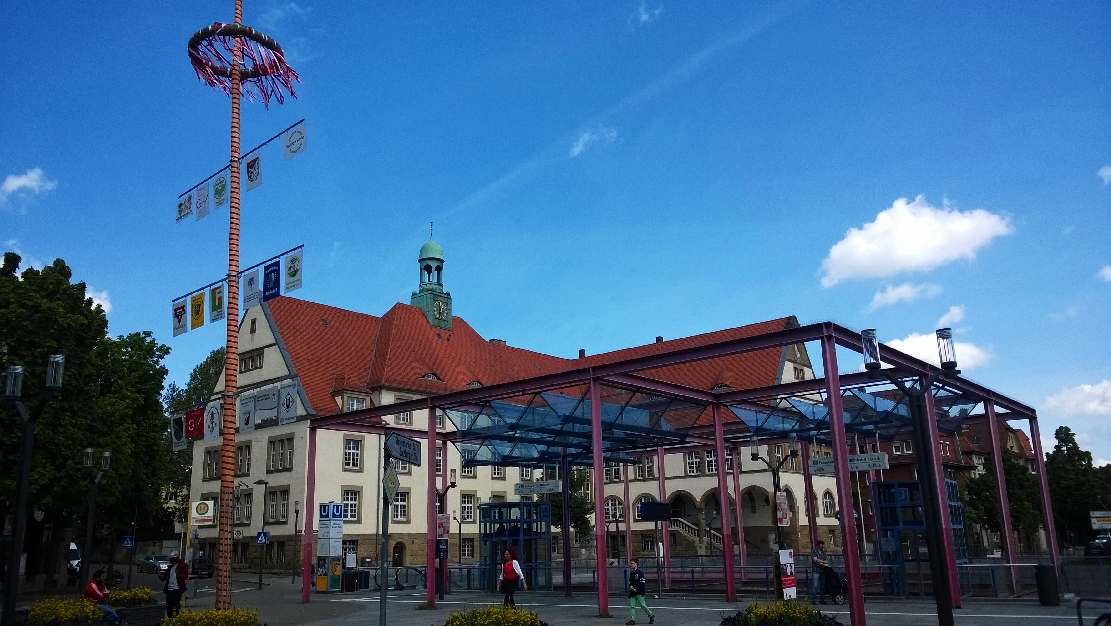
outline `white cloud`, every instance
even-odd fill
[[[52,190],[57,186],[57,181],[50,180],[45,177],[42,169],[34,168],[21,175],[12,174],[7,176],[0,185],[0,202],[5,202],[11,195],[16,194],[23,196],[29,196]]]
[[[1111,184],[1111,165],[1105,165],[1097,171],[1098,176],[1102,179],[1105,185]]]
[[[94,308],[98,305],[100,305],[106,314],[111,312],[112,308],[110,301],[109,296],[107,291],[98,291],[86,285],[86,296],[92,299]]]
[[[1068,388],[1048,397],[1043,406],[1043,411],[1070,416],[1081,416],[1102,417],[1111,416],[1111,381],[1106,379],[1093,385],[1082,384],[1076,387]]]
[[[924,361],[940,366],[940,362],[937,345],[936,336],[932,334],[921,335],[917,333],[911,333],[907,338],[887,341],[887,345]],[[994,356],[989,350],[970,343],[955,342],[955,349],[958,366],[961,370],[970,370],[988,364]]]
[[[262,13],[259,18],[259,23],[263,26],[270,30],[276,29],[282,21],[289,17],[306,15],[312,12],[312,7],[303,7],[294,2],[289,2],[269,10]]]
[[[568,155],[573,158],[578,156],[594,144],[600,141],[608,143],[612,142],[617,138],[617,133],[615,129],[600,126],[595,129],[589,129],[583,132],[573,144]]]
[[[906,271],[926,271],[947,263],[963,259],[974,260],[977,251],[996,237],[1012,233],[1013,229],[1007,219],[982,209],[963,212],[945,207],[939,209],[928,204],[923,196],[918,196],[912,203],[901,197],[889,208],[879,213],[874,221],[859,228],[850,228],[842,240],[836,243],[822,263],[823,270],[822,285],[828,287],[848,279],[889,276]]]
[[[965,313],[963,305],[954,305],[938,320],[937,325],[938,328],[943,328],[959,322],[964,318]]]
[[[40,270],[47,264],[41,260],[33,256],[24,253],[19,244],[18,240],[14,239],[10,239],[5,242],[5,251],[9,251],[14,252],[21,257],[20,271],[29,268],[34,268]]]
[[[876,292],[868,308],[869,312],[879,308],[895,304],[899,302],[912,302],[921,298],[931,298],[937,296],[943,291],[940,286],[931,284],[923,284],[917,285],[909,283],[898,285],[889,285],[884,290]]]
[[[1098,273],[1098,277],[1108,282],[1111,282],[1111,265],[1104,265]]]
[[[647,9],[646,1],[642,1],[632,18],[636,25],[641,25],[648,24],[656,20],[663,11],[663,6],[661,5],[653,9]]]

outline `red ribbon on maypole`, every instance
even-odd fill
[[[281,47],[271,38],[242,24],[242,0],[236,0],[234,24],[215,23],[198,30],[188,41],[189,59],[201,81],[231,96],[231,132],[229,225],[229,257],[227,281],[226,347],[223,404],[220,496],[215,609],[230,610],[232,535],[236,418],[235,395],[237,389],[239,300],[238,287],[240,223],[240,98],[244,95],[250,100],[260,100],[268,108],[271,99],[284,103],[284,91],[296,98],[292,83],[300,81],[297,73],[287,64]]]

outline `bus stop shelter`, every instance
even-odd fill
[[[434,467],[437,445],[451,441],[467,464],[515,466],[560,465],[592,468],[596,516],[603,510],[605,496],[602,476],[605,463],[633,463],[648,454],[660,459],[660,501],[667,499],[662,459],[664,453],[715,449],[718,460],[726,458],[725,447],[801,441],[808,530],[815,542],[817,503],[807,462],[811,442],[824,443],[832,448],[837,501],[853,502],[847,443],[851,435],[890,440],[920,420],[933,454],[925,450],[933,476],[922,483],[933,488],[922,496],[939,505],[947,502],[938,436],[967,424],[988,423],[995,476],[1003,476],[998,422],[1027,420],[1041,489],[1041,504],[1052,562],[1057,571],[1060,565],[1036,411],[1029,406],[960,376],[955,367],[941,368],[901,352],[834,323],[823,322],[487,386],[312,419],[309,430],[306,510],[314,510],[316,432],[325,429],[381,434],[387,431],[383,417],[405,411],[429,411],[427,430],[391,426],[387,429],[425,440],[428,467]],[[739,354],[779,349],[796,344],[813,344],[821,355],[821,377],[749,389],[705,390],[669,382],[668,368],[697,366]],[[850,618],[853,625],[866,624],[857,542],[843,541]],[[947,515],[941,515],[939,550],[949,589],[936,589],[934,599],[960,607],[952,534]],[[1005,561],[1014,580],[1016,557],[1005,482],[996,480]],[[599,613],[609,613],[605,524],[595,523]],[[732,547],[732,536],[743,531],[738,471],[733,471],[736,521],[721,524],[722,545]],[[735,559],[744,559],[744,541],[737,556],[728,548],[723,553],[726,599],[736,601]],[[427,471],[427,528],[436,525],[436,473]],[[858,536],[855,515],[840,515],[841,537]],[[730,493],[727,471],[717,473],[718,490],[724,507]],[[435,571],[435,534],[427,534],[427,572]],[[441,410],[457,429],[453,432],[437,432],[435,414]],[[305,541],[303,557],[305,572],[312,571],[312,542]],[[312,537],[314,520],[307,515],[303,536]],[[304,576],[303,602],[309,602],[309,575]],[[435,585],[427,584],[427,602],[435,603]],[[857,357],[838,366],[839,347],[842,355]],[[442,472],[440,489],[447,488],[447,472]],[[915,419],[914,401],[924,408]]]

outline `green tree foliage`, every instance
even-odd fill
[[[1073,542],[1085,542],[1096,533],[1091,529],[1090,511],[1107,509],[1111,503],[1111,464],[1100,468],[1094,467],[1091,453],[1081,449],[1073,432],[1065,425],[1055,431],[1056,443],[1053,450],[1046,455],[1046,469],[1058,534],[1063,541],[1068,542],[1071,531]]]
[[[576,533],[587,534],[591,532],[592,528],[589,516],[594,513],[594,502],[591,493],[590,472],[585,469],[573,468],[570,473],[570,481],[568,489],[570,494],[569,510],[571,527]],[[552,520],[552,525],[564,530],[562,500],[562,493],[552,493],[550,497]]]
[[[6,252],[0,271],[0,366],[18,364],[24,367],[23,397],[31,409],[43,397],[47,356],[60,353],[66,356],[61,399],[47,404],[37,424],[28,506],[45,512],[47,521],[64,526],[76,526],[84,522],[91,475],[82,468],[83,448],[111,451],[111,470],[98,487],[98,525],[118,532],[137,521],[140,527],[166,525],[161,489],[168,465],[169,447],[168,421],[159,400],[167,372],[162,363],[170,349],[156,342],[149,331],[113,337],[107,335],[108,324],[104,311],[87,296],[84,282],[71,283],[72,272],[60,258],[40,271],[30,267],[19,274],[20,257]],[[21,437],[20,420],[16,411],[4,409],[0,411],[0,503],[6,509],[11,506]]]
[[[189,410],[201,407],[209,401],[223,371],[225,348],[221,347],[213,351],[191,371],[186,387],[182,388],[171,381],[163,397],[166,413],[172,416],[180,415]],[[165,486],[168,499],[172,502],[170,509],[175,521],[184,521],[187,513],[194,441],[190,440],[184,450],[172,454],[170,460],[170,471]]]
[[[1003,465],[1013,530],[1025,537],[1028,545],[1043,521],[1040,506],[1040,490],[1036,475],[1031,473],[1023,456],[1010,450],[1003,450]],[[1001,524],[996,493],[996,481],[993,465],[987,464],[987,473],[966,482],[961,488],[965,509],[965,522],[983,525],[996,532],[1000,532]]]

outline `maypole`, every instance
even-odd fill
[[[215,609],[230,610],[232,537],[236,418],[235,394],[237,389],[239,304],[238,289],[240,221],[240,101],[243,93],[250,99],[260,99],[267,107],[271,98],[284,103],[284,91],[296,98],[292,83],[299,80],[298,75],[285,61],[282,49],[274,40],[242,24],[242,0],[235,0],[234,23],[215,23],[200,30],[191,37],[188,44],[189,56],[198,78],[231,96],[229,232],[227,290],[225,381],[222,403],[222,424],[221,471]]]

